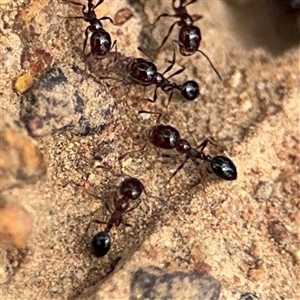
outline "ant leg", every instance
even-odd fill
[[[132,227],[134,226],[128,223],[126,223],[122,220],[124,219],[121,219],[121,223],[125,226],[128,227]]]
[[[170,64],[162,74],[163,75],[170,71],[173,67],[175,63],[176,59],[176,55],[175,48],[174,46],[172,59],[170,62],[168,59],[168,63],[170,63]]]
[[[171,61],[167,61],[171,64],[170,65],[165,71],[163,74],[167,73],[169,71],[173,68],[174,65],[176,60],[176,56],[175,43],[179,44],[180,43],[176,40],[173,40],[172,42],[174,46],[173,51],[173,56]],[[168,77],[166,78],[168,79],[172,78],[172,77],[177,75],[183,72],[186,68],[187,67],[182,67],[182,69],[178,70],[172,74]]]
[[[144,189],[144,191],[145,195],[149,198],[153,198],[160,201],[162,204],[166,204],[165,203],[164,199],[163,199],[159,197],[154,196],[150,194]]]
[[[172,74],[168,77],[166,78],[169,79],[177,75],[178,75],[183,72],[183,71],[187,68],[183,67],[182,68],[178,70]]]
[[[160,50],[166,42],[170,35],[175,25],[178,24],[178,21],[177,21],[171,25],[169,29],[168,33],[164,39],[163,40],[161,44],[158,48],[157,51],[161,51]]]
[[[91,4],[93,5],[93,10],[95,10],[98,6],[104,2],[104,0],[99,0],[97,4],[95,5]]]
[[[130,154],[143,151],[146,147],[148,143],[148,140],[143,146],[141,149],[137,150],[130,151],[125,153],[117,158],[119,159],[117,160],[122,160],[123,158],[129,154]]]
[[[115,80],[119,82],[124,82],[124,84],[129,83],[127,82],[126,81],[127,77],[128,79],[128,74],[130,73],[128,73],[122,78],[118,78],[107,76],[100,76],[94,77],[94,80],[98,82],[99,83],[101,83],[100,79],[101,80],[109,79],[111,80]]]
[[[181,7],[186,7],[191,4],[196,2],[198,0],[191,0],[191,1],[186,3],[186,1],[185,0],[181,0]]]
[[[169,105],[171,101],[173,93],[174,90],[172,89],[168,98],[168,100],[166,108],[168,110]]]
[[[101,198],[97,195],[93,193],[86,191],[87,194],[97,199],[102,200],[104,199]]]
[[[113,48],[114,46],[115,48],[115,56],[113,62],[115,63],[118,59],[117,43],[117,42],[115,39],[110,49],[110,52]]]
[[[175,159],[182,155],[183,154],[170,154],[162,153],[161,156],[162,157]]]
[[[212,136],[209,136],[203,140],[196,148],[196,149],[200,149],[199,152],[203,152],[206,147],[207,147],[208,143],[212,144],[213,145],[217,145],[217,143]]]
[[[113,170],[112,167],[109,166],[109,167],[101,165],[98,165],[97,168],[100,168],[104,170],[108,171],[114,175],[116,177],[122,177],[127,175],[123,173],[118,173]]]
[[[226,146],[222,145],[221,143],[221,145],[211,136],[209,136],[203,140],[200,144],[200,145],[195,148],[198,149],[200,148],[199,152],[204,155],[203,152],[205,148],[206,148],[208,144],[212,144],[213,145],[217,148],[222,152],[226,151],[227,150]]]
[[[178,15],[176,14],[172,15],[170,14],[164,13],[160,15],[156,18],[156,19],[154,23],[151,25],[155,25],[162,17],[178,17]]]
[[[83,9],[83,6],[85,11],[86,7],[86,6],[81,3],[75,1],[63,0],[58,1],[61,3],[75,4],[73,5],[81,6]]]
[[[162,115],[162,113],[160,112],[154,112],[142,110],[141,110],[137,113],[142,114],[143,113],[150,114],[154,114],[158,115],[158,117],[155,124],[157,124],[160,119]]]
[[[179,171],[182,169],[186,162],[187,162],[188,158],[186,158],[181,165],[178,166],[178,167],[167,182],[168,184],[171,180],[178,172]]]
[[[146,98],[141,99],[149,102],[154,103],[155,103],[157,99],[157,92],[158,86],[156,86],[154,92],[154,94],[153,99],[147,98]]]
[[[220,74],[214,66],[210,59],[209,58],[203,51],[198,49],[197,52],[200,52],[207,60],[215,72],[218,77],[221,82],[222,80],[222,78]]]
[[[82,237],[79,241],[75,246],[76,247],[82,242],[88,231],[90,227],[93,223],[102,224],[106,224],[105,222],[101,221],[98,219],[92,219],[89,223],[85,230],[85,231]]]
[[[117,200],[117,191],[115,191],[114,194],[114,205],[116,208]],[[112,212],[111,213],[112,215]]]
[[[104,20],[109,20],[113,25],[117,26],[114,22],[110,17],[104,16],[105,17],[100,17],[102,18],[98,19],[99,21]]]
[[[143,48],[139,46],[139,47],[136,48],[146,56],[153,62],[154,60],[145,50],[144,48],[143,50]]]
[[[82,12],[83,16],[79,16],[63,17],[64,18],[80,19],[84,19],[86,14],[88,14],[90,11],[91,10],[89,6],[87,13],[86,11],[85,13],[85,11],[87,7],[81,3],[73,1],[63,0],[61,0],[58,2],[71,4],[75,5],[83,7],[82,8]]]
[[[191,16],[193,20],[193,22],[195,22],[203,18],[203,16],[201,15],[195,14]]]
[[[107,210],[108,210],[111,215],[113,212],[107,203],[105,201],[105,206]]]
[[[135,209],[140,205],[140,201],[137,203],[129,209],[125,211],[127,212],[125,213],[127,213],[134,210]]]
[[[85,51],[88,39],[89,27],[89,25],[85,30],[85,37],[83,49],[83,54]]]

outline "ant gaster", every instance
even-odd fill
[[[102,25],[101,20],[108,20],[115,25],[113,21],[110,17],[105,16],[98,19],[96,14],[95,10],[98,6],[104,2],[104,0],[99,0],[96,5],[93,4],[93,0],[88,0],[88,4],[87,6],[77,2],[67,0],[63,0],[63,2],[72,4],[77,5],[82,7],[82,12],[83,16],[68,17],[68,18],[81,19],[91,24],[85,29],[85,39],[84,44],[83,51],[85,51],[89,35],[89,31],[91,33],[90,40],[90,46],[92,54],[98,56],[105,56],[116,44],[116,40],[112,43],[110,34],[104,29]]]
[[[141,202],[137,202],[134,206],[130,207],[131,202],[133,202],[138,199],[139,199],[143,192],[149,197],[155,198],[160,200],[162,200],[158,198],[150,195],[146,193],[144,186],[141,181],[133,177],[129,177],[121,182],[120,189],[119,189],[121,197],[118,199],[114,198],[114,211],[111,211],[108,205],[106,204],[107,208],[111,214],[111,216],[107,222],[104,222],[98,219],[91,220],[86,229],[84,235],[86,234],[90,227],[92,223],[103,224],[107,224],[104,230],[95,234],[91,241],[91,245],[93,253],[96,257],[102,257],[106,255],[110,249],[111,245],[111,239],[109,233],[114,224],[117,228],[122,222],[122,218],[125,212],[129,212],[135,209]],[[105,167],[99,166],[101,168],[106,169],[112,172],[111,170]],[[98,195],[90,194],[98,198]],[[115,176],[124,176],[119,174],[118,174]]]
[[[173,29],[176,24],[180,27],[179,35],[178,36],[178,40],[173,40],[173,42],[178,44],[180,53],[184,56],[188,56],[192,55],[197,52],[199,52],[205,57],[220,80],[222,80],[221,76],[207,55],[203,51],[199,49],[200,43],[202,38],[200,29],[196,26],[192,24],[202,18],[202,16],[197,14],[193,15],[189,15],[187,12],[186,7],[191,4],[196,2],[198,0],[191,0],[190,2],[186,2],[186,0],[180,0],[177,8],[175,5],[176,0],[172,0],[172,7],[175,13],[176,14],[171,15],[166,13],[159,15],[154,23],[158,22],[162,17],[172,17],[179,18],[179,20],[173,23],[170,27],[168,33],[162,42],[158,49],[158,51],[161,49],[169,37]]]
[[[199,165],[198,159],[209,162],[212,170],[216,176],[224,180],[230,181],[237,179],[237,171],[235,166],[233,162],[228,158],[224,156],[213,156],[207,155],[203,152],[206,147],[209,143],[216,144],[214,140],[210,137],[204,139],[200,145],[195,148],[191,147],[191,146],[186,140],[181,138],[178,130],[173,127],[169,125],[156,125],[150,130],[148,140],[142,148],[143,149],[128,152],[119,157],[119,159],[123,159],[127,154],[136,152],[144,150],[148,142],[152,144],[156,147],[161,149],[165,149],[169,150],[174,149],[180,154],[185,154],[185,159],[181,165],[177,168],[168,181],[169,182],[185,164],[190,158],[194,164]],[[166,157],[171,157],[168,155],[163,155]]]

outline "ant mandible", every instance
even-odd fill
[[[191,4],[196,2],[198,0],[191,0],[190,2],[186,2],[186,0],[180,0],[177,8],[175,5],[176,0],[172,0],[172,7],[175,13],[176,14],[171,15],[166,13],[159,15],[153,24],[157,23],[162,17],[172,17],[179,18],[179,20],[173,23],[170,27],[168,33],[162,42],[158,49],[158,51],[161,49],[169,37],[173,29],[176,24],[180,27],[179,35],[178,36],[178,40],[173,40],[173,42],[178,44],[180,53],[184,56],[188,56],[192,55],[197,52],[199,52],[205,57],[220,80],[223,80],[220,74],[214,66],[207,54],[206,54],[201,50],[199,48],[202,37],[200,29],[196,26],[192,24],[202,18],[202,16],[197,14],[193,15],[189,15],[187,12],[186,7]]]
[[[96,257],[102,257],[106,255],[110,249],[111,245],[111,238],[109,233],[114,224],[117,228],[122,222],[122,218],[124,214],[133,210],[141,203],[138,202],[130,208],[131,202],[139,199],[143,192],[144,192],[147,197],[155,198],[161,200],[161,199],[154,196],[148,194],[140,180],[130,177],[121,182],[119,191],[120,191],[121,198],[119,199],[114,198],[114,204],[115,208],[112,212],[106,203],[107,210],[111,213],[111,216],[107,222],[104,222],[98,219],[94,219],[90,221],[87,227],[83,236],[84,237],[89,229],[92,223],[103,224],[107,224],[104,230],[99,232],[94,235],[91,241],[91,245],[93,253]],[[124,174],[115,174],[111,169],[101,166],[97,166],[110,171],[117,176],[124,176]],[[96,198],[100,198],[94,194],[88,193]]]
[[[85,38],[84,42],[83,51],[84,52],[86,48],[87,42],[89,36],[89,32],[91,33],[90,40],[90,47],[92,55],[100,56],[104,56],[111,51],[111,50],[116,44],[116,40],[112,43],[110,34],[104,29],[101,20],[108,20],[115,25],[115,24],[111,18],[106,16],[97,19],[97,16],[94,10],[105,1],[103,0],[99,0],[96,5],[93,4],[93,0],[88,0],[88,4],[87,6],[77,2],[73,1],[66,0],[62,0],[63,2],[72,4],[77,5],[82,7],[82,12],[83,16],[79,16],[69,17],[68,18],[78,19],[82,19],[90,24],[85,30]]]
[[[203,150],[207,147],[208,143],[216,144],[212,137],[209,137],[203,140],[201,144],[195,148],[191,147],[191,146],[186,140],[181,138],[178,130],[173,127],[169,125],[156,125],[150,130],[147,142],[145,144],[140,150],[131,151],[126,153],[119,157],[119,159],[123,159],[128,154],[136,152],[143,151],[149,142],[156,147],[161,149],[165,149],[169,150],[174,149],[180,154],[185,154],[185,160],[178,167],[172,175],[168,181],[168,182],[176,175],[178,171],[182,169],[186,162],[190,159],[192,160],[194,164],[199,165],[198,159],[209,162],[212,170],[216,176],[224,180],[231,181],[237,179],[237,171],[235,166],[233,162],[227,157],[218,155],[213,157],[209,155],[204,154]],[[168,155],[163,155],[166,157],[171,157]]]

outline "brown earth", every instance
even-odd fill
[[[77,88],[86,106],[86,112],[96,129],[82,136],[76,127],[78,119],[66,112],[56,125],[52,133],[47,132],[35,137],[47,167],[47,176],[33,184],[32,180],[5,190],[1,195],[1,213],[6,214],[3,207],[7,207],[11,215],[13,205],[5,206],[4,203],[18,203],[25,213],[25,217],[33,220],[32,232],[25,246],[18,249],[2,244],[0,272],[2,299],[144,299],[169,297],[173,299],[242,299],[241,294],[252,293],[252,298],[295,300],[299,298],[299,227],[300,217],[299,160],[299,33],[296,14],[289,14],[283,2],[265,1],[254,2],[234,1],[198,1],[187,9],[204,16],[197,24],[202,30],[202,50],[207,53],[222,75],[223,81],[219,81],[201,54],[189,57],[177,57],[178,68],[184,64],[188,70],[173,80],[180,83],[191,77],[199,82],[201,95],[195,102],[184,102],[176,92],[169,107],[170,115],[162,120],[176,127],[184,138],[196,145],[205,137],[210,135],[228,148],[226,154],[235,162],[238,172],[238,180],[231,182],[217,180],[208,174],[205,165],[199,169],[189,162],[167,186],[166,181],[182,160],[163,158],[150,146],[144,152],[133,154],[120,162],[117,156],[134,148],[138,149],[143,145],[147,129],[154,125],[154,119],[144,119],[136,113],[139,109],[160,110],[167,97],[160,91],[157,103],[153,104],[137,101],[146,96],[152,97],[153,89],[117,84],[109,87],[84,74],[85,65],[79,53],[82,48],[86,23],[81,20],[61,18],[67,16],[81,15],[80,8],[55,1],[12,2],[0,8],[1,47],[1,120],[3,125],[3,113],[19,121],[23,98],[17,92],[23,92],[33,79],[38,84],[38,76],[54,65],[68,67],[65,91],[70,91],[70,103]],[[171,20],[160,21],[153,31],[149,26],[161,12],[171,12],[169,1],[127,1],[105,1],[97,10],[97,14],[113,16],[121,9],[128,8],[134,15],[118,28],[103,20],[104,27],[118,43],[118,51],[129,56],[141,56],[136,47],[140,44],[153,55],[153,50],[165,36]],[[104,201],[112,205],[114,192],[122,180],[96,166],[108,165],[118,172],[123,172],[140,179],[149,194],[160,197],[162,201],[144,196],[138,208],[129,213],[125,218],[130,225],[112,229],[112,246],[108,255],[101,259],[93,257],[88,244],[92,236],[102,228],[93,225],[81,243],[81,238],[90,219],[97,218],[106,221],[109,217]],[[155,61],[159,70],[164,70],[172,54],[171,38]],[[33,144],[21,128],[22,138],[13,145],[11,151],[27,146],[20,143],[28,138],[28,147]],[[101,122],[95,115],[95,101],[99,101],[98,110],[107,99],[106,115],[101,109]],[[14,160],[7,159],[1,166],[2,180],[7,176],[2,171],[15,167]],[[150,297],[146,292],[148,287],[142,283],[154,281]],[[26,83],[16,80],[25,74]],[[88,192],[97,194],[101,200],[92,197]],[[31,158],[27,156],[26,165],[31,166]],[[216,150],[210,146],[209,152],[214,155]],[[11,180],[24,180],[16,176]],[[10,215],[12,226],[16,224]]]

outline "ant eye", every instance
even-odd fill
[[[111,239],[109,235],[107,233],[103,232],[98,232],[93,238],[91,242],[92,249],[95,256],[97,257],[101,257],[105,256],[110,249],[111,243]]]
[[[191,101],[195,100],[198,97],[199,93],[199,86],[196,81],[191,80],[189,81],[187,81],[182,85],[181,92],[182,95],[186,100]]]
[[[214,156],[211,161],[211,165],[212,169],[215,174],[216,175],[222,179],[225,180],[231,181],[236,179],[237,177],[237,172],[236,168],[234,164],[229,158],[222,156]]]

